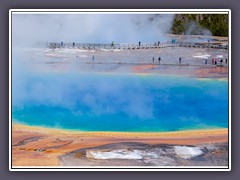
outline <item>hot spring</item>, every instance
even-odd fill
[[[205,79],[201,79],[177,76],[167,76],[155,74],[141,75],[134,74],[102,73],[35,73],[25,77],[18,81],[13,80],[12,85],[12,116],[13,122],[25,124],[33,126],[40,126],[72,130],[91,131],[108,131],[131,132],[162,132],[201,129],[224,128],[228,128],[228,81],[224,80]]]

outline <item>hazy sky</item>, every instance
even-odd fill
[[[57,42],[63,41],[64,42],[73,42],[108,43],[114,41],[117,43],[123,43],[127,42],[136,43],[139,41],[146,42],[155,42],[165,38],[165,33],[168,33],[171,28],[174,15],[135,14],[129,15],[131,14],[14,14],[12,20],[12,31],[13,45],[21,46],[38,42],[54,41]]]

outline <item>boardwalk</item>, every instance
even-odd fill
[[[220,44],[222,43],[210,42],[191,42],[179,41],[175,43],[169,42],[171,41],[165,41],[167,42],[162,42],[158,45],[157,43],[150,44],[152,43],[144,43],[139,46],[138,44],[130,44],[126,43],[114,44],[115,45],[110,44],[106,44],[88,43],[58,43],[54,42],[46,43],[47,48],[55,49],[58,48],[79,49],[124,49],[128,50],[147,49],[156,49],[160,48],[177,47],[197,48],[209,48],[220,49],[224,49],[228,50],[228,45]]]

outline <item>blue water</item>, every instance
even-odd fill
[[[209,79],[205,80],[184,77],[153,75],[142,76],[131,74],[127,75],[113,74],[74,74],[47,73],[43,74],[34,74],[20,78],[13,78],[12,87],[12,117],[13,121],[29,125],[50,127],[75,130],[96,131],[160,132],[199,129],[224,128],[228,128],[228,81],[214,80]]]

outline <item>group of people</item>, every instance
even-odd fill
[[[212,64],[218,65],[217,64],[217,59],[216,58],[212,58]],[[220,62],[221,66],[224,60],[221,58],[219,62]],[[225,62],[226,65],[228,63],[228,59],[226,57]]]
[[[141,47],[141,41],[139,41],[138,46]],[[160,45],[160,41],[157,42],[158,48]],[[153,44],[156,45],[156,42]]]
[[[155,58],[154,56],[152,59],[153,64],[154,64]],[[160,56],[158,59],[159,64],[160,64],[161,58]]]

